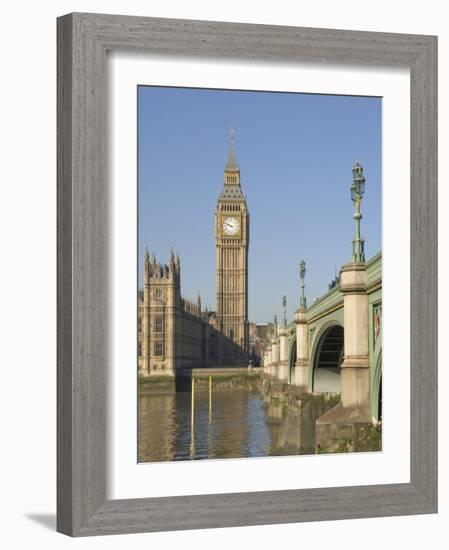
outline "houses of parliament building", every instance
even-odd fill
[[[146,251],[144,259],[144,286],[138,297],[138,369],[141,376],[161,375],[174,376],[177,370],[204,367],[242,365],[247,363],[249,351],[248,293],[249,214],[245,197],[241,189],[240,169],[235,156],[234,140],[232,135],[229,154],[224,173],[224,184],[215,209],[216,275],[216,312],[202,311],[200,295],[195,302],[183,298],[181,292],[181,263],[178,255],[170,254],[168,263],[162,264]]]

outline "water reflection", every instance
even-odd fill
[[[316,419],[339,402],[339,396],[334,394],[298,395],[287,387],[261,383],[234,387],[221,387],[210,394],[205,383],[195,391],[193,423],[192,418],[192,394],[188,392],[165,391],[161,392],[140,392],[138,402],[138,462],[144,462],[220,458],[255,457],[306,454],[316,453],[315,430]],[[363,434],[348,447],[346,439],[342,447],[339,442],[332,452],[344,452],[352,450],[380,450],[380,434],[375,431]]]
[[[207,391],[197,391],[195,397],[195,410],[193,431],[191,423],[191,392],[139,395],[139,462],[195,459],[267,456],[271,440],[259,392],[246,389],[218,390],[213,395],[211,415],[209,411],[209,395]]]

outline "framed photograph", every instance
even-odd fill
[[[437,38],[425,36],[72,13],[58,19],[58,531],[73,536],[205,528],[430,513],[437,508]]]

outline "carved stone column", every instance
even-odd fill
[[[283,327],[279,329],[279,377],[283,380],[288,380],[288,343],[287,328]]]
[[[343,407],[357,408],[360,416],[371,421],[370,406],[369,329],[368,308],[368,296],[366,292],[366,263],[351,263],[343,266],[341,273],[341,290],[344,296],[344,355],[341,367],[341,399]]]
[[[271,343],[268,343],[268,346],[266,351],[267,357],[267,365],[268,373],[271,374],[272,357],[271,348]]]
[[[309,348],[308,329],[306,311],[300,308],[295,312],[296,334],[297,357],[295,367],[295,384],[305,392],[309,392]]]
[[[280,362],[285,365],[288,361],[288,344],[287,331],[284,327],[279,330],[280,353]]]
[[[272,344],[272,357],[273,373],[275,376],[279,376],[279,360],[280,356],[279,349],[279,339],[277,336],[273,339]]]

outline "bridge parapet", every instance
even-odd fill
[[[376,284],[381,283],[382,279],[382,252],[380,252],[374,256],[367,262],[366,267],[366,274],[367,278],[366,283],[367,291],[371,287]]]
[[[343,298],[340,287],[340,284],[339,284],[322,296],[313,302],[311,306],[307,309],[307,317],[309,321],[323,312],[327,311],[331,308],[336,305],[342,304]]]

